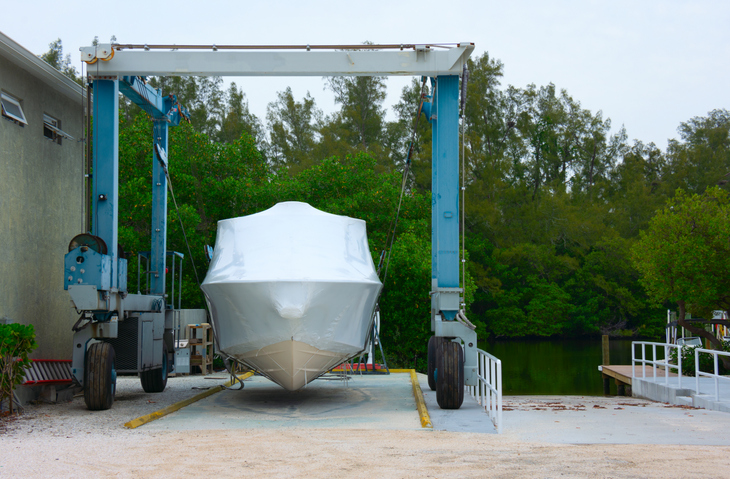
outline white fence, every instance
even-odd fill
[[[681,349],[689,347],[672,344],[636,341],[632,343],[632,378],[647,378],[645,365],[653,366],[653,377],[655,384],[657,380],[657,370],[661,373],[659,377],[663,376],[665,385],[669,384],[668,371],[678,370],[678,387],[682,388],[683,375],[682,370],[682,358]],[[694,388],[697,395],[702,394],[700,390],[701,377],[714,379],[714,400],[720,402],[720,380],[730,381],[730,377],[719,375],[719,356],[730,357],[730,352],[719,351],[694,347],[695,361],[694,369],[695,375],[695,383]],[[712,356],[714,367],[714,372],[704,372],[700,370],[700,356],[703,352]],[[670,354],[671,350],[676,350],[677,358],[677,364],[670,362]],[[657,349],[664,350],[664,359],[657,359]],[[636,368],[637,364],[641,365],[642,370],[641,374],[637,375]],[[640,346],[640,357],[636,357],[637,346]],[[650,347],[650,357],[647,357],[646,346]]]
[[[669,381],[669,371],[673,369],[678,369],[678,387],[682,388],[682,363],[681,346],[673,344],[652,342],[634,341],[632,344],[632,377],[640,377],[636,375],[636,364],[641,363],[641,378],[646,378],[646,365],[653,366],[653,377],[656,383],[657,371],[661,367],[664,378],[665,386]],[[677,364],[670,363],[670,353],[672,349],[676,349],[677,353]],[[657,359],[657,347],[662,348],[664,352],[664,359]],[[651,359],[647,358],[646,353],[646,346],[651,346]],[[641,346],[641,357],[636,358],[636,346]]]
[[[479,370],[478,371],[478,385],[467,387],[472,397],[474,397],[480,406],[484,407],[495,427],[498,433],[502,433],[502,375],[501,360],[482,350],[477,349]]]
[[[695,348],[695,372],[696,384],[695,389],[697,394],[700,394],[700,376],[714,378],[715,397],[715,401],[719,401],[719,380],[721,379],[726,381],[730,381],[730,377],[722,376],[718,374],[719,368],[718,360],[720,355],[725,356],[730,356],[730,353],[721,351],[698,348]],[[699,353],[710,353],[713,357],[714,369],[714,373],[709,373],[700,371],[699,362]]]

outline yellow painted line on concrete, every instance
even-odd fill
[[[413,391],[416,404],[420,418],[422,428],[433,428],[430,418],[417,375],[415,370],[411,368],[410,372]]]
[[[391,373],[410,373],[414,397],[419,415],[422,428],[427,428],[432,429],[433,427],[419,382],[416,373],[415,369],[387,369]]]
[[[226,387],[230,387],[233,383],[232,379],[222,386],[219,385],[185,400],[173,404],[155,412],[136,418],[124,424],[125,428],[133,429],[177,411],[182,408],[216,393],[222,390]],[[241,382],[249,377],[253,376],[254,372],[248,372],[241,375],[237,376]]]

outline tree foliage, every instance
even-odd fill
[[[612,133],[610,121],[581,107],[579,102],[554,86],[501,87],[503,64],[486,54],[468,61],[471,73],[463,128],[466,157],[466,223],[464,227],[469,257],[468,274],[475,287],[470,313],[491,336],[565,336],[602,333],[656,335],[661,332],[663,313],[638,281],[639,273],[630,260],[630,249],[655,212],[687,178],[688,165],[704,165],[692,170],[693,184],[721,183],[723,167],[727,169],[727,114],[723,109],[681,125],[681,138],[666,152],[637,141],[630,145],[624,129]],[[394,248],[404,258],[428,250],[429,206],[414,199],[429,197],[431,134],[427,121],[414,122],[423,89],[418,79],[404,89],[395,108],[396,121],[384,121],[384,79],[360,77],[353,79],[326,79],[342,109],[324,118],[310,95],[297,100],[287,88],[268,106],[266,139],[222,140],[217,107],[237,95],[239,105],[244,99],[239,91],[216,92],[216,80],[194,80],[162,86],[179,89],[183,102],[188,96],[204,118],[202,125],[179,129],[183,136],[171,138],[171,145],[194,145],[170,168],[189,221],[205,234],[197,244],[212,243],[217,219],[256,212],[284,200],[303,200],[329,211],[367,219],[372,245],[384,241],[386,226],[415,124],[416,131],[407,204],[418,205]],[[391,298],[399,295],[391,290],[428,291],[428,275],[423,276],[423,287],[400,275],[404,266],[391,270],[399,281],[387,289]],[[393,310],[400,328],[415,311]],[[148,188],[133,184],[134,195],[147,195]],[[244,169],[242,153],[256,170]],[[135,235],[144,230],[144,220],[133,229]],[[400,358],[411,360],[414,348]],[[365,178],[354,166],[368,170]],[[208,171],[214,165],[223,175]],[[417,241],[413,238],[418,230],[423,236]],[[699,174],[711,166],[712,174]]]
[[[179,102],[189,110],[191,123],[196,131],[207,135],[210,140],[221,143],[231,143],[241,138],[244,132],[254,139],[259,150],[265,150],[265,131],[259,119],[249,111],[247,98],[245,94],[234,82],[230,84],[227,90],[222,90],[223,82],[222,77],[154,77],[149,79],[150,85],[163,91],[175,94]],[[138,114],[138,109],[132,108],[131,115]]]
[[[679,136],[664,152],[653,144],[630,139],[624,128],[614,128],[602,112],[585,109],[577,99],[555,85],[502,86],[504,64],[487,53],[469,59],[470,78],[461,128],[464,159],[466,265],[470,320],[479,324],[482,337],[565,336],[604,334],[657,336],[663,331],[664,306],[681,298],[650,284],[636,257],[637,244],[650,246],[653,224],[674,218],[663,205],[693,204],[695,194],[709,210],[696,212],[698,222],[715,210],[706,205],[723,205],[730,174],[730,112],[720,109],[678,125]],[[179,210],[201,280],[206,271],[201,246],[214,243],[217,220],[258,212],[284,200],[306,201],[319,209],[366,219],[373,257],[379,258],[397,202],[402,170],[415,132],[407,189],[384,295],[382,340],[404,365],[422,353],[429,332],[430,246],[431,128],[423,115],[416,117],[423,94],[427,96],[431,85],[416,79],[402,91],[389,122],[384,107],[386,79],[378,77],[325,78],[325,85],[334,95],[338,110],[325,117],[309,94],[297,99],[289,88],[279,93],[268,106],[265,125],[249,111],[245,93],[234,84],[224,91],[220,78],[177,77],[149,79],[166,94],[174,93],[191,112],[193,123],[170,130],[170,172]],[[151,124],[142,112],[131,107],[123,109],[120,133],[120,241],[131,253],[148,250],[151,154]],[[189,256],[176,213],[170,200],[168,246]],[[204,304],[188,262],[183,306],[196,307]],[[710,307],[707,298],[682,296],[685,306],[695,313]],[[49,59],[64,69],[60,40]],[[706,296],[726,286],[700,283]],[[695,258],[696,273],[710,264]],[[136,274],[136,261],[130,261],[131,275]],[[716,220],[713,233],[723,229]]]
[[[337,129],[344,141],[351,146],[366,151],[378,143],[381,138],[384,124],[384,111],[382,105],[385,99],[385,80],[381,77],[369,77],[365,76],[347,77],[340,76],[327,78],[327,86],[334,94],[336,103],[340,105],[341,110],[332,117],[331,122]]]
[[[726,310],[730,307],[730,205],[728,193],[716,187],[707,189],[703,194],[689,194],[680,189],[666,207],[658,212],[650,222],[647,230],[641,232],[639,240],[632,250],[632,258],[642,276],[640,280],[653,300],[659,303],[669,302],[678,306],[678,323],[695,334],[709,339],[719,350],[722,346],[720,341],[704,329],[692,326],[685,321],[686,312],[705,318],[712,318],[712,310]]]
[[[269,155],[273,166],[278,169],[287,168],[293,175],[316,162],[314,152],[319,135],[318,125],[322,117],[321,111],[316,107],[314,99],[308,93],[300,103],[294,99],[291,88],[287,87],[285,91],[278,93],[276,101],[269,104],[267,108],[267,119],[270,136]]]
[[[63,49],[62,40],[59,38],[49,44],[49,50],[46,52],[38,56],[47,63],[76,82],[82,85],[82,79],[76,69],[71,63],[71,58],[70,54],[63,55]]]

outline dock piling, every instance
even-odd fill
[[[610,359],[609,340],[608,335],[602,335],[602,365],[610,365]],[[603,389],[604,395],[610,395],[610,378],[607,374],[603,374]]]

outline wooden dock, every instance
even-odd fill
[[[604,394],[609,395],[610,378],[613,378],[617,386],[618,395],[631,395],[632,377],[632,365],[602,365],[597,368],[602,374],[604,382]],[[635,366],[636,377],[654,377],[655,369],[653,366],[643,366],[644,370],[642,373],[642,366]],[[656,368],[656,377],[665,377],[666,371],[660,368]],[[669,371],[669,377],[675,377],[678,375]]]

